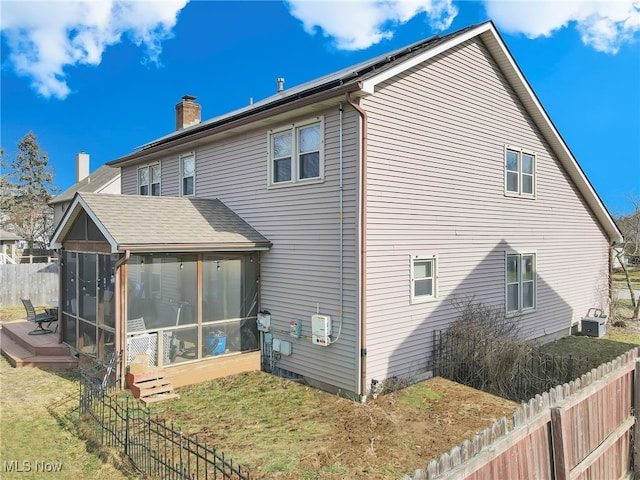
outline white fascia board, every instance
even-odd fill
[[[119,253],[118,244],[94,213],[81,196],[77,194],[74,200],[61,220],[56,231],[52,237],[50,244],[51,249],[62,249],[62,237],[67,234],[78,214],[84,210],[103,235],[110,245],[111,249],[111,253]]]
[[[424,53],[409,59],[401,62],[397,65],[369,79],[362,82],[362,90],[370,94],[374,94],[375,86],[415,66],[440,54],[489,30],[494,30],[493,26],[489,21],[471,30],[435,47],[427,49]]]

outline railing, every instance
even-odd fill
[[[589,371],[596,366],[587,358],[578,358],[545,354],[538,348],[531,348],[515,358],[500,358],[499,354],[489,350],[482,345],[482,341],[470,336],[462,338],[451,336],[445,331],[434,332],[434,354],[432,360],[432,369],[434,376],[440,376],[465,385],[515,401],[525,401],[558,385],[566,383]]]
[[[0,253],[0,264],[16,264],[15,260],[12,257],[5,253]]]
[[[235,463],[221,452],[186,436],[181,429],[152,418],[149,410],[127,397],[120,398],[115,394],[120,390],[113,372],[118,360],[105,364],[98,363],[90,369],[81,371],[80,412],[81,420],[90,426],[94,439],[104,446],[114,448],[123,452],[134,468],[149,478],[174,479],[210,479],[249,480],[250,476],[247,469]]]

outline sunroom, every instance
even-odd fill
[[[122,366],[126,368],[138,354],[146,354],[150,365],[181,371],[193,375],[195,362],[204,378],[213,378],[204,372],[201,362],[218,362],[212,368],[219,368],[228,373],[229,364],[241,365],[236,356],[250,354],[257,360],[253,363],[259,369],[259,338],[256,325],[259,302],[260,252],[270,249],[270,242],[217,199],[115,195],[79,193],[75,198],[57,228],[51,246],[59,251],[61,260],[59,309],[61,341],[77,351],[83,361],[108,359],[114,352],[122,352]],[[198,381],[197,377],[176,382],[181,385]]]

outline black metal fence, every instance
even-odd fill
[[[136,470],[148,478],[169,479],[194,479],[249,480],[250,476],[248,470],[225,457],[224,453],[200,443],[184,435],[181,429],[176,429],[172,423],[169,427],[165,422],[153,419],[149,410],[127,396],[120,399],[115,393],[120,390],[109,365],[98,365],[81,372],[80,411],[80,421],[89,429],[93,439],[102,445],[122,452]]]
[[[507,345],[480,337],[451,335],[446,331],[434,332],[432,365],[434,374],[468,386],[516,401],[525,401],[558,385],[569,382],[596,367],[589,359],[545,354],[538,348],[526,342]]]

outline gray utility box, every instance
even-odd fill
[[[606,318],[599,318],[583,318],[581,321],[581,331],[583,335],[594,337],[601,337],[605,335],[606,331]]]

